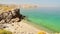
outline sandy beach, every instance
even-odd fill
[[[27,21],[23,20],[20,22],[16,22],[11,24],[7,24],[5,25],[9,27],[5,28],[5,29],[10,31],[14,33],[12,34],[39,34],[39,33],[43,34],[47,34],[47,32],[41,30],[36,28],[36,27],[33,26],[27,23]]]
[[[22,34],[23,31],[26,31],[23,33],[28,34],[38,34],[39,31],[41,31],[36,28],[26,23],[26,21],[22,21],[20,24],[21,26],[21,34]]]

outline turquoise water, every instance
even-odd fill
[[[41,25],[53,31],[60,32],[60,9],[58,8],[38,8],[34,9],[21,9],[21,14],[25,15],[27,18],[35,24],[40,26]]]

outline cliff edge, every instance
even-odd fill
[[[2,5],[0,4],[0,29],[5,29],[5,30],[11,31],[13,33],[14,31],[12,31],[14,29],[15,30],[15,29],[14,29],[15,27],[13,29],[11,27],[13,27],[12,23],[14,23],[15,26],[15,23],[17,23],[20,22],[25,16],[22,15],[22,14],[20,14],[20,8],[18,8],[17,6],[14,5],[14,6],[9,6],[9,5]],[[10,28],[10,30],[9,29]],[[11,29],[12,29],[12,30]],[[17,31],[18,31],[18,30]]]
[[[0,23],[9,23],[12,19],[18,18],[19,20],[16,20],[16,21],[21,21],[21,19],[23,19],[23,17],[25,17],[20,14],[20,8],[16,8],[11,6],[7,6],[7,5],[6,6],[0,6],[1,9],[0,9]],[[13,20],[12,22],[14,22]],[[9,8],[10,8],[10,11]],[[4,10],[6,10],[4,11]],[[12,7],[12,8],[11,8]],[[12,8],[13,8],[13,9]]]

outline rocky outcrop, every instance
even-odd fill
[[[20,13],[20,9],[14,9],[14,10],[6,12],[1,13],[0,16],[0,23],[7,23],[11,22],[12,19],[18,18],[18,22],[22,20],[20,19],[22,19],[26,16],[22,16]]]
[[[21,27],[16,25],[18,24],[19,24],[22,19],[24,19],[25,15],[24,17],[21,13],[20,15],[20,8],[15,7],[17,8],[14,7],[16,6],[12,7],[12,8],[11,10],[11,6],[4,6],[3,4],[1,8],[1,4],[0,7],[0,29],[4,29],[10,31],[15,34],[16,34],[18,33],[14,33],[14,31],[17,32],[19,30],[15,31],[17,29],[17,27]],[[5,8],[4,9],[4,7],[5,7]],[[19,29],[20,31],[20,28]],[[16,23],[17,23],[17,24],[16,24]]]

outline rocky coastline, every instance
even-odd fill
[[[20,8],[15,8],[13,10],[3,11],[3,10],[0,11],[1,13],[0,13],[0,29],[5,29],[5,30],[11,31],[13,34],[14,32],[11,31],[11,29],[13,30],[14,29],[15,30],[14,28],[12,29],[11,27],[13,27],[12,22],[14,24],[19,22],[26,17],[21,14],[20,14]],[[9,27],[10,27],[10,30],[9,30]],[[17,34],[17,33],[15,33],[15,34]],[[9,7],[8,8],[9,8]],[[16,32],[17,32],[17,31]]]
[[[8,23],[13,19],[18,18],[20,20],[17,20],[18,22],[22,20],[20,19],[22,19],[26,16],[22,16],[20,13],[20,9],[14,9],[14,10],[6,12],[1,13],[0,16],[0,23]],[[13,20],[12,22],[14,22]]]
[[[25,17],[27,17],[23,15],[20,13],[20,8],[17,7],[16,9],[14,4],[14,7],[11,9],[11,6],[8,6],[6,5],[4,6],[3,4],[1,8],[1,5],[0,5],[0,30],[4,30],[4,33],[6,29],[7,31],[13,32],[11,34],[38,34],[39,31],[39,34],[40,34],[40,32],[41,30],[38,29],[33,26],[27,23],[31,23],[25,20],[24,20]],[[45,31],[42,32],[43,34],[45,34]],[[3,10],[1,10],[2,7],[3,7]],[[9,34],[8,32],[7,33]],[[5,34],[5,33],[4,34]]]

